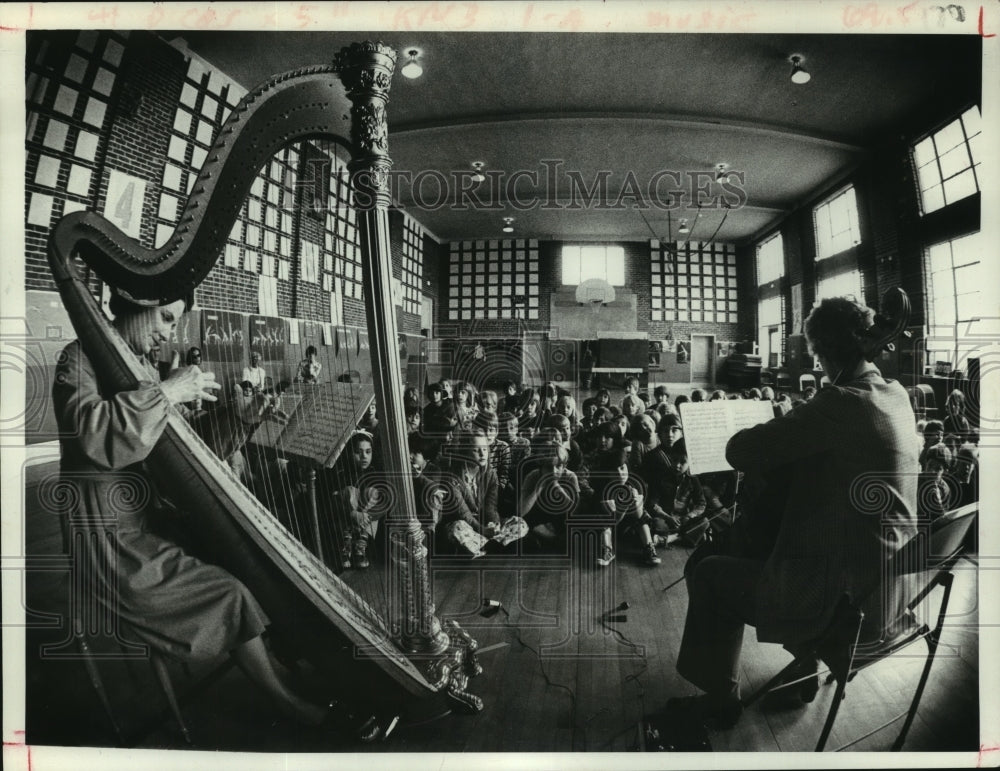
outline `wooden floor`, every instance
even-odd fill
[[[586,554],[582,566],[568,556],[485,558],[473,561],[437,560],[432,564],[435,598],[441,619],[455,619],[479,641],[483,673],[470,688],[486,702],[482,713],[440,715],[425,707],[406,717],[388,742],[361,749],[336,737],[294,725],[276,715],[265,697],[237,670],[221,660],[190,671],[177,667],[173,676],[197,749],[295,752],[350,751],[409,752],[587,752],[636,750],[640,717],[661,707],[668,697],[697,692],[673,670],[688,602],[683,582],[670,587],[680,576],[688,550],[672,547],[661,552],[663,565],[647,568],[623,547],[612,566],[600,570]],[[79,660],[39,654],[41,644],[65,640],[66,575],[56,570],[30,572],[26,595],[29,620],[26,671],[26,727],[28,744],[114,746],[115,740]],[[978,750],[978,699],[977,572],[972,562],[961,561],[944,639],[905,750]],[[924,647],[916,647],[861,673],[850,685],[827,749],[884,750],[890,746],[900,723],[861,738],[906,709],[923,662]],[[100,667],[118,716],[139,747],[180,748],[186,747],[166,709],[146,661],[103,662]],[[711,732],[711,742],[716,751],[811,751],[834,690],[826,686],[812,705],[795,711],[767,712],[754,705],[733,730]],[[780,646],[758,644],[750,628],[744,642],[741,680],[747,694],[789,661]],[[39,508],[33,487],[28,486],[27,555],[56,554],[59,548],[58,522]],[[622,602],[629,602],[625,623],[602,624],[599,617]],[[505,611],[486,619],[479,614],[484,597],[502,601]],[[378,581],[377,563],[361,581]]]

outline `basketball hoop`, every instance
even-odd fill
[[[615,290],[609,283],[601,279],[594,278],[582,281],[576,290],[576,301],[581,304],[588,303],[591,307],[593,314],[597,315],[601,307],[615,300]]]

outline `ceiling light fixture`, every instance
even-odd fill
[[[473,161],[471,165],[475,172],[471,180],[476,183],[481,183],[487,179],[483,173],[484,163],[483,161]]]
[[[401,74],[410,79],[415,79],[420,77],[423,73],[423,69],[418,60],[422,53],[420,49],[415,48],[411,48],[406,51],[407,60],[402,66],[400,70]]]
[[[793,83],[799,85],[808,83],[811,79],[810,73],[802,67],[806,57],[800,54],[792,54],[788,60],[792,65],[790,78]]]
[[[510,233],[514,232],[513,224],[514,218],[512,217],[504,217],[503,220],[505,224],[502,230],[505,233]]]
[[[690,231],[687,224],[688,220],[686,218],[682,218],[678,230],[678,234],[688,234]]]
[[[729,166],[725,162],[721,162],[716,165],[716,169],[715,182],[722,182],[726,180],[728,176]]]

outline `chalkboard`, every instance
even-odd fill
[[[228,311],[203,310],[203,355],[205,359],[211,361],[239,363],[243,361],[246,341],[246,318],[240,313]]]
[[[603,339],[598,341],[597,366],[604,367],[634,367],[637,371],[644,370],[647,366],[649,354],[649,344],[647,339]]]
[[[188,350],[193,347],[202,348],[202,310],[185,312],[178,321],[177,325],[168,342],[161,344],[160,360],[169,362],[174,351],[178,353],[181,365],[185,363]]]
[[[259,351],[264,362],[284,361],[285,355],[285,344],[287,340],[287,321],[280,318],[256,315],[251,315],[249,321],[250,343],[251,350]]]

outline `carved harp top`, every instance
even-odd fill
[[[85,351],[108,383],[122,389],[133,388],[144,377],[134,357],[109,323],[73,265],[77,255],[106,282],[137,303],[155,305],[183,298],[212,270],[258,170],[281,148],[295,141],[314,138],[334,141],[348,149],[356,205],[365,210],[366,268],[378,274],[366,277],[366,305],[386,302],[389,275],[386,174],[391,164],[387,151],[385,108],[396,52],[380,43],[359,43],[342,50],[332,64],[307,67],[270,78],[245,96],[221,129],[192,190],[175,233],[161,249],[145,249],[95,212],[74,213],[59,221],[49,239],[49,260],[56,282]],[[201,440],[176,412],[150,458],[166,479],[177,502],[197,512],[203,540],[212,547],[212,556],[249,586],[276,625],[321,668],[336,649],[346,649],[350,661],[359,649],[364,655],[357,668],[374,665],[408,695],[429,695],[444,687],[435,669],[418,666],[400,652],[398,633],[285,530]],[[429,644],[403,646],[439,654],[447,645],[427,596],[421,631]],[[392,350],[386,372],[376,365],[376,392],[385,401],[391,393],[386,383],[399,378],[398,356]],[[384,420],[403,433],[402,415],[389,403]],[[405,474],[403,503],[412,502],[412,485]]]

